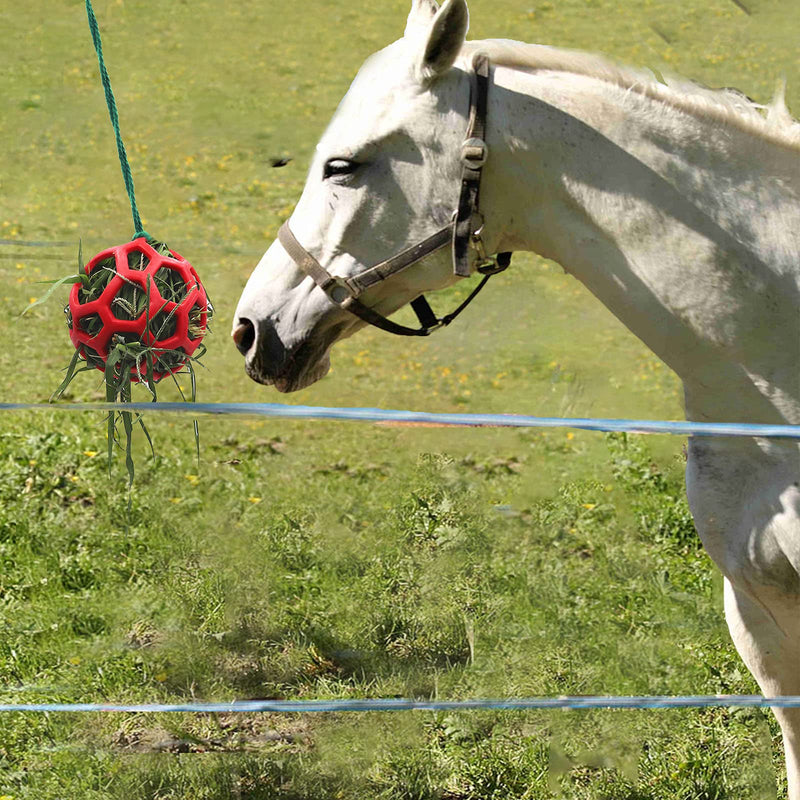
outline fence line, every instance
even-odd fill
[[[124,404],[124,409],[139,413],[149,412],[257,416],[285,419],[320,419],[401,424],[425,426],[534,428],[568,428],[605,432],[625,432],[641,434],[653,434],[800,439],[800,425],[781,425],[679,421],[584,418],[542,417],[508,414],[442,413],[372,408],[344,407],[327,407],[262,403],[135,402]],[[120,410],[120,404],[98,403],[0,403],[0,411],[101,411]]]
[[[355,699],[287,701],[273,700],[234,701],[229,703],[199,702],[179,704],[52,703],[0,704],[0,712],[67,712],[76,713],[99,712],[142,713],[306,713],[416,711],[508,710],[513,711],[544,710],[638,710],[704,708],[753,708],[800,707],[800,696],[783,696],[767,698],[759,695],[699,695],[695,696],[575,696],[508,699],[479,699],[452,701],[397,699]]]

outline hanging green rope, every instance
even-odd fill
[[[118,114],[116,104],[109,77],[104,60],[98,23],[92,7],[91,0],[86,0],[86,8],[90,30],[98,59],[100,73],[110,118],[115,135],[120,164],[126,189],[130,203],[134,226],[134,239],[141,237],[150,237],[143,229],[141,220],[136,203],[133,179],[125,148],[120,131]]]
[[[196,399],[196,380],[194,365],[207,350],[202,343],[213,314],[213,308],[194,268],[185,258],[144,231],[135,198],[133,178],[121,134],[116,103],[104,60],[98,23],[90,0],[84,0],[111,123],[115,134],[119,160],[133,218],[134,234],[131,242],[102,250],[84,265],[80,246],[77,273],[57,280],[43,298],[32,303],[29,308],[39,304],[67,282],[73,283],[65,310],[70,336],[75,350],[64,379],[51,400],[60,398],[79,372],[96,369],[103,371],[107,403],[119,402],[121,408],[108,411],[107,428],[109,470],[115,445],[124,446],[130,493],[134,478],[132,439],[134,427],[140,426],[152,449],[152,442],[142,415],[125,409],[132,401],[133,384],[141,384],[156,402],[158,382],[168,376],[174,381],[181,398],[186,399],[175,374],[187,369],[190,377],[192,402]],[[199,462],[199,431],[195,420],[194,429]]]

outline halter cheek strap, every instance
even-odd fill
[[[473,62],[473,70],[470,75],[471,82],[469,123],[461,151],[462,172],[460,197],[453,224],[452,246],[454,273],[464,278],[470,276],[469,253],[470,245],[478,245],[481,259],[486,261],[480,237],[483,223],[479,207],[481,173],[489,154],[485,139],[489,80],[489,62],[487,57],[478,54]]]
[[[450,324],[474,299],[492,275],[502,271],[510,265],[511,253],[501,253],[487,259],[481,238],[483,220],[479,210],[479,196],[481,171],[489,156],[485,138],[489,74],[488,57],[478,54],[474,60],[471,82],[469,124],[461,152],[462,172],[459,202],[451,223],[420,242],[350,278],[334,277],[296,239],[287,221],[279,228],[278,239],[295,264],[323,290],[332,302],[370,324],[393,334],[407,336],[426,336],[435,330]],[[454,274],[461,277],[470,276],[470,247],[477,251],[479,262],[476,270],[485,276],[463,302],[451,313],[438,319],[423,295],[410,302],[420,322],[420,328],[416,329],[397,324],[360,302],[358,296],[372,286],[410,267],[450,243],[452,251]]]

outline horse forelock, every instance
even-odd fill
[[[586,52],[500,39],[491,39],[466,42],[461,56],[469,60],[478,52],[486,54],[495,65],[526,71],[543,70],[576,74],[613,84],[623,89],[636,92],[696,116],[715,119],[745,130],[755,135],[791,148],[800,149],[800,123],[791,116],[785,104],[784,85],[780,86],[772,102],[766,105],[756,103],[735,89],[712,89],[678,76],[665,75],[663,84],[650,71],[623,66],[606,57]]]

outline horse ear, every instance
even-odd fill
[[[438,3],[433,0],[412,0],[412,7],[408,17],[404,36],[407,38],[413,38],[421,28],[426,31],[439,9]]]
[[[469,24],[469,15],[465,0],[446,0],[429,23],[421,38],[423,44],[418,69],[419,77],[426,83],[432,82],[450,69],[460,52],[464,43]]]

